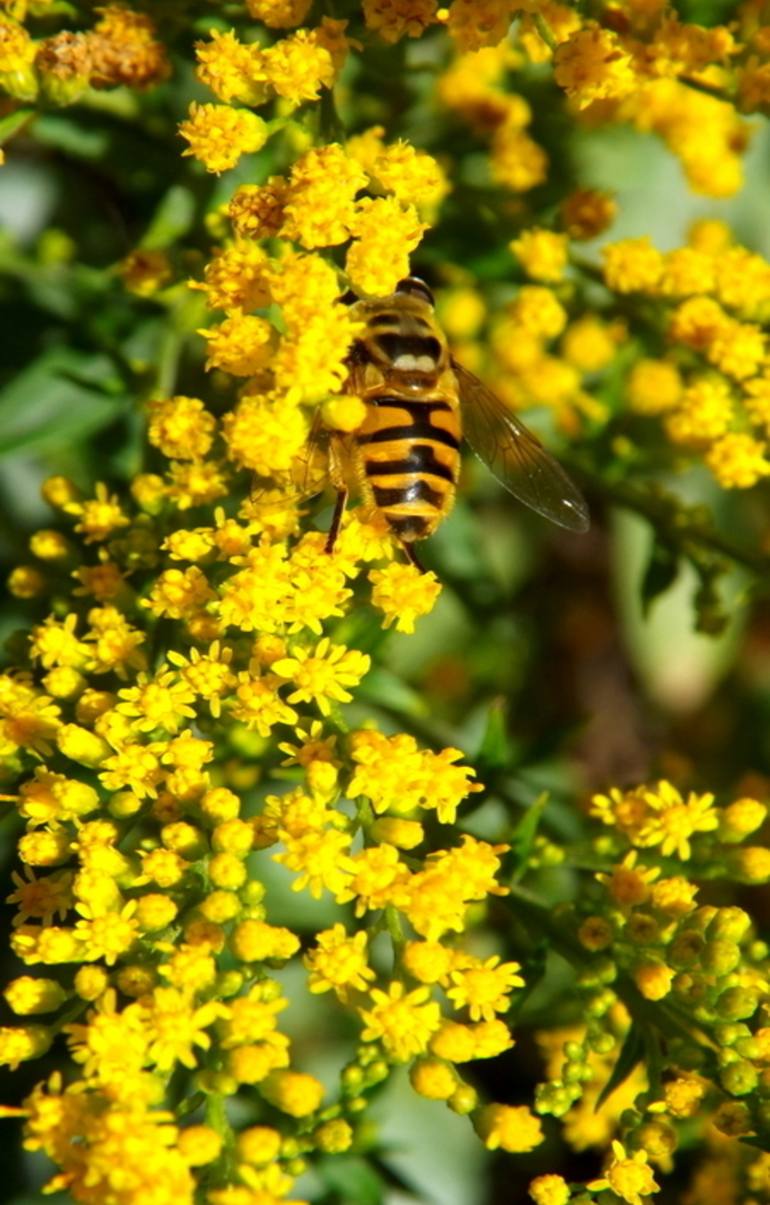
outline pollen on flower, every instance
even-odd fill
[[[261,149],[267,139],[267,128],[264,121],[247,109],[236,109],[226,105],[193,103],[191,105],[188,119],[180,124],[180,133],[189,145],[182,155],[193,156],[201,162],[207,171],[218,174],[235,166],[244,154],[253,153]]]
[[[368,575],[373,587],[371,596],[373,605],[384,613],[384,627],[395,625],[397,631],[414,633],[416,619],[431,611],[441,590],[441,584],[433,572],[423,573],[413,565],[394,562],[384,568],[372,570]]]
[[[386,42],[393,43],[406,36],[414,38],[418,37],[436,20],[438,4],[438,0],[364,0],[363,5],[364,18],[368,27]]]
[[[375,987],[370,992],[371,1007],[359,1009],[364,1025],[362,1036],[363,1041],[381,1041],[386,1052],[395,1062],[405,1062],[411,1057],[425,1051],[431,1036],[439,1026],[440,1013],[438,1004],[430,999],[430,988],[423,986],[408,993],[401,982],[395,981],[389,984],[387,992]]]
[[[540,1120],[526,1106],[514,1107],[496,1104],[483,1107],[474,1118],[474,1126],[488,1149],[493,1150],[501,1149],[513,1153],[520,1153],[531,1151],[543,1141],[544,1137]]]

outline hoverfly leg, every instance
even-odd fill
[[[424,566],[419,559],[411,543],[402,542],[402,547],[406,556],[408,561],[417,568],[420,573],[425,573],[427,572]]]
[[[333,553],[340,528],[343,514],[346,506],[349,492],[347,486],[337,486],[337,494],[333,516],[325,547],[325,552],[329,554]]]

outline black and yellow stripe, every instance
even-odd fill
[[[453,503],[459,468],[460,426],[456,407],[443,398],[434,396],[422,398],[400,396],[391,391],[366,398],[370,408],[367,419],[357,435],[363,473],[374,503],[400,538],[408,542],[424,538],[432,533]]]
[[[457,385],[450,365],[445,337],[436,323],[426,286],[421,285],[418,293],[400,290],[382,302],[360,302],[358,316],[365,321],[365,334],[355,342],[350,358],[367,411],[365,422],[355,435],[357,466],[364,490],[404,544],[429,536],[452,507],[459,473],[461,434]]]

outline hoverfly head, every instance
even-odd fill
[[[396,287],[396,293],[411,295],[419,298],[428,303],[431,307],[435,307],[435,301],[433,293],[425,282],[416,276],[410,276],[400,281]]]

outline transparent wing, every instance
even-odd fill
[[[276,476],[268,481],[255,476],[250,493],[250,499],[253,505],[266,509],[283,506],[287,503],[297,504],[323,491],[328,481],[329,465],[329,447],[332,433],[323,426],[319,410],[314,417],[306,443],[294,459],[291,467],[283,477]]]
[[[499,400],[475,375],[454,360],[452,364],[457,380],[461,402],[464,434],[474,452],[483,460],[498,481],[523,504],[558,525],[574,531],[585,532],[590,522],[587,506],[581,494],[565,472],[538,440]]]

